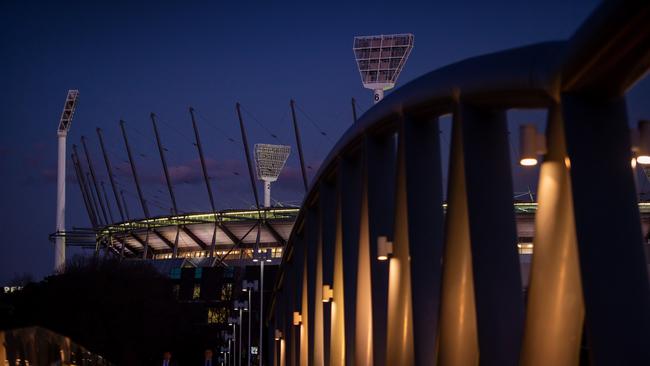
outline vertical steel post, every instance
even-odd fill
[[[108,224],[109,222],[109,218],[106,212],[105,206],[104,206],[99,187],[96,177],[93,164],[87,147],[86,140],[85,136],[82,136],[81,139],[82,145],[87,161],[89,170],[95,190],[96,195],[97,193],[97,198],[104,220]]]
[[[173,212],[174,216],[178,214],[178,211],[175,196],[173,190],[171,181],[164,153],[164,150],[162,146],[159,133],[157,128],[156,117],[155,113],[151,113],[150,116],[152,123],[155,136],[161,160],[163,167],[164,174],[170,197],[172,204]]]
[[[96,197],[97,197],[97,192],[93,190],[93,186],[90,183],[91,179],[90,174],[89,172],[86,172],[86,179],[89,183],[88,184],[88,190],[90,195],[92,199],[93,204],[95,208],[95,212],[97,212],[97,216],[99,224],[101,225],[108,224],[101,220],[101,216],[99,213],[99,205],[98,205]]]
[[[138,194],[143,211],[145,218],[149,218],[150,216],[147,204],[142,191],[136,169],[135,162],[132,155],[130,147],[125,129],[125,121],[120,120],[120,125],[128,156],[131,169]]]
[[[480,359],[481,363],[509,366],[518,364],[523,335],[524,305],[519,258],[517,250],[517,233],[514,212],[511,168],[506,111],[486,109],[461,102],[459,115],[462,120],[462,129],[467,199],[472,255]]]
[[[436,358],[436,349],[439,327],[440,297],[444,224],[442,176],[438,117],[425,116],[404,116],[401,122],[400,143],[403,144],[404,173],[407,209],[410,262],[411,272],[415,365],[431,364]]]
[[[104,160],[109,178],[109,181],[111,185],[115,200],[120,216],[121,220],[124,221],[125,217],[123,210],[122,205],[118,196],[118,191],[117,191],[112,171],[112,167],[106,151],[104,143],[101,129],[97,127],[96,131],[99,139],[101,149],[103,154]],[[107,202],[108,205],[108,199]]]
[[[56,223],[56,230],[57,234],[55,240],[55,255],[54,272],[63,272],[65,269],[65,214],[66,188],[66,153],[67,131],[58,131],[58,154],[57,177],[57,200]]]
[[[218,217],[217,212],[215,206],[213,195],[210,183],[201,143],[200,136],[197,125],[195,121],[194,109],[190,106],[189,110],[191,117],[193,128],[195,134],[196,144],[199,154],[202,171],[208,194],[210,204],[215,218],[215,222],[211,245],[210,253],[210,257],[213,257],[216,244],[216,233],[218,225]]]
[[[650,288],[636,191],[631,166],[630,137],[625,97],[620,96],[606,97],[596,93],[584,93],[574,92],[562,94],[562,105],[571,178],[575,220],[588,338],[591,351],[591,361],[595,364],[650,364],[650,349],[647,344],[650,337]],[[593,175],[596,170],[599,174],[596,180]]]
[[[240,103],[236,103],[236,111],[238,116],[245,155],[247,163],[251,185],[254,195],[256,206],[259,212],[260,207],[259,203],[259,199],[254,176],[252,162],[250,156],[250,154],[247,137],[242,116],[241,111]]]
[[[107,193],[105,187],[104,181],[100,181],[100,184],[102,191],[103,196],[105,201],[107,205],[107,210],[112,224],[114,222],[114,220],[110,206]]]
[[[299,127],[298,127],[295,110],[295,101],[290,99],[290,105],[292,114],[292,118],[297,147],[298,148],[303,184],[306,193],[308,191],[308,181],[306,172],[305,168],[304,157],[300,135]]]
[[[130,217],[126,200],[125,201],[124,190],[121,190],[120,193],[124,210],[124,212],[126,220],[130,220]]]
[[[85,185],[83,179],[83,175],[80,170],[75,154],[73,153],[71,156],[75,173],[83,199],[91,224],[93,228],[97,228],[96,222],[90,201],[85,190]]]

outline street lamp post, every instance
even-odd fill
[[[248,281],[244,280],[242,286],[242,290],[248,292],[248,304],[252,306],[252,292],[258,290],[258,280],[252,281]],[[247,362],[247,366],[251,366],[251,358],[252,354],[251,349],[251,338],[252,340],[251,331],[251,315],[252,311],[249,311],[248,318],[248,339]]]
[[[259,312],[260,316],[259,327],[259,366],[263,366],[263,318],[264,310],[263,306],[264,294],[264,268],[265,262],[271,262],[271,251],[267,249],[263,250],[259,248],[256,254],[255,252],[253,262],[260,262],[260,303]]]
[[[242,327],[243,311],[249,311],[248,305],[249,307],[249,305],[247,301],[235,301],[234,306],[236,311],[239,310],[238,323],[240,329],[239,338],[239,347],[238,358],[237,356],[238,362],[236,363],[240,366],[241,366],[242,342],[242,336],[243,332]]]

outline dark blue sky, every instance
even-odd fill
[[[252,204],[234,108],[236,100],[243,104],[251,143],[260,142],[293,144],[288,107],[289,98],[297,99],[307,160],[313,174],[331,146],[351,123],[350,97],[356,97],[363,111],[371,105],[371,93],[362,88],[351,50],[353,35],[410,32],[415,34],[415,47],[397,86],[424,73],[463,58],[536,42],[567,38],[597,5],[594,0],[506,1],[457,1],[341,2],[146,2],[64,2],[4,1],[0,7],[0,71],[3,132],[0,136],[1,205],[0,216],[0,285],[18,273],[28,272],[38,278],[51,272],[53,247],[46,238],[54,229],[55,200],[56,128],[67,89],[78,88],[81,96],[69,138],[69,147],[83,135],[88,137],[95,165],[103,181],[107,179],[94,128],[103,128],[119,186],[127,191],[130,213],[141,217],[117,121],[125,118],[151,210],[158,215],[167,212],[170,206],[148,116],[151,111],[158,113],[163,143],[166,147],[181,211],[193,211],[209,209],[200,175],[187,106],[195,106],[219,208],[246,207]],[[292,154],[283,178],[274,187],[275,199],[296,204],[302,199],[296,154]],[[89,227],[77,185],[69,168],[67,227]],[[647,81],[640,83],[630,96],[631,120],[650,116],[648,102],[650,87]],[[542,113],[512,112],[512,123],[543,120]],[[515,189],[521,190],[534,180],[534,173],[515,171]]]

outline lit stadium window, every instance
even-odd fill
[[[232,283],[224,283],[221,290],[221,295],[220,299],[223,301],[227,301],[231,300],[232,292]]]
[[[195,284],[193,289],[193,293],[192,298],[193,300],[197,300],[200,298],[201,288],[200,284]]]

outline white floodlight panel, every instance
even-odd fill
[[[268,181],[276,181],[283,168],[290,153],[291,147],[286,145],[259,144],[255,144],[254,154],[258,179]]]
[[[64,133],[68,131],[72,120],[75,109],[75,107],[79,93],[79,90],[69,90],[66,99],[58,128],[58,131]]]
[[[413,34],[396,34],[392,35],[360,36],[355,37],[353,49],[358,67],[364,87],[375,90],[380,89],[389,89],[393,87],[413,47],[414,42],[414,38]]]

